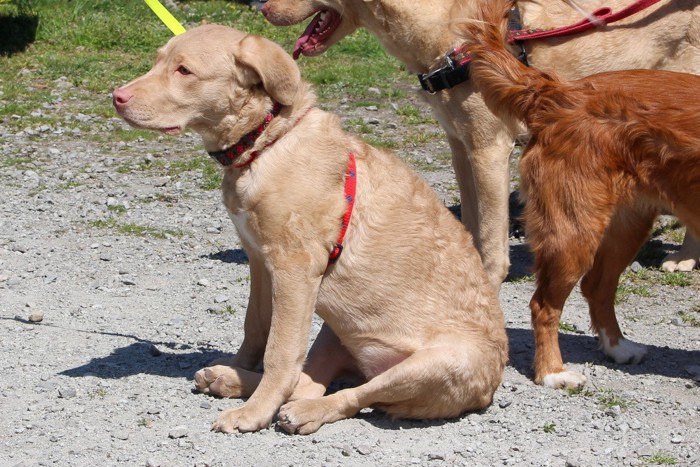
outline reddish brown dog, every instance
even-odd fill
[[[573,81],[565,81],[555,74],[524,67],[504,45],[506,15],[513,2],[498,0],[481,4],[481,20],[468,20],[458,26],[474,58],[471,71],[473,79],[491,110],[502,117],[525,122],[532,136],[522,158],[520,170],[526,205],[524,218],[527,235],[535,257],[537,288],[530,304],[536,344],[535,380],[550,387],[575,387],[585,383],[585,377],[564,368],[558,343],[558,325],[564,303],[577,282],[583,277],[581,289],[588,302],[593,329],[598,335],[602,350],[617,362],[639,362],[645,354],[645,347],[624,338],[615,316],[614,301],[619,277],[646,239],[660,208],[666,208],[679,217],[696,236],[700,233],[700,77],[688,74],[653,70],[634,70],[603,73]]]

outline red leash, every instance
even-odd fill
[[[509,31],[508,42],[538,39],[548,37],[556,37],[576,34],[599,26],[587,18],[583,20],[567,26],[547,30],[527,29]],[[607,25],[613,22],[623,19],[636,13],[658,2],[660,0],[639,0],[614,14],[610,7],[602,7],[592,13],[601,22]]]

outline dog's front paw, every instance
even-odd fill
[[[572,371],[566,370],[561,372],[547,374],[542,379],[543,386],[554,389],[580,389],[585,385],[587,381],[585,376],[579,373]]]
[[[220,397],[231,398],[238,398],[251,395],[245,393],[244,386],[235,369],[229,366],[219,365],[207,367],[196,372],[194,376],[195,385],[195,389],[200,392]]]
[[[323,424],[322,418],[323,416],[323,411],[319,411],[320,399],[302,399],[289,402],[281,407],[278,416],[278,425],[287,432],[291,434],[308,434],[316,432]]]
[[[212,425],[212,430],[225,433],[258,431],[271,425],[272,417],[262,416],[249,409],[245,406],[233,409],[229,409],[223,412]]]

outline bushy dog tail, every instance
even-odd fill
[[[460,18],[460,12],[454,12],[453,29],[472,57],[470,76],[475,86],[481,93],[490,110],[503,118],[514,118],[527,122],[528,116],[543,104],[542,98],[547,94],[547,90],[558,87],[562,81],[555,75],[524,66],[507,48],[506,41],[507,16],[513,4],[513,0],[489,0],[482,1],[476,11],[475,17],[470,19]]]

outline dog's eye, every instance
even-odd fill
[[[178,67],[177,72],[183,75],[189,75],[193,73],[186,67],[182,65]]]

